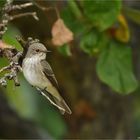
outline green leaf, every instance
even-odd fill
[[[86,27],[86,26],[81,23],[81,21],[76,18],[74,14],[71,10],[71,8],[72,7],[68,6],[62,9],[60,15],[61,13],[61,18],[63,19],[65,23],[72,32],[78,36],[79,35],[83,32],[85,31]]]
[[[58,47],[58,50],[62,55],[67,56],[71,56],[72,54],[71,53],[70,46],[68,44],[64,44],[63,46]]]
[[[118,42],[112,41],[108,44],[108,47],[101,53],[97,63],[97,73],[100,79],[101,80],[108,85],[114,90],[118,92],[118,93],[127,94],[133,92],[138,86],[137,80],[136,79],[133,73],[131,53],[131,49],[124,44]]]
[[[119,15],[121,7],[121,0],[85,0],[81,2],[82,4],[82,5],[84,12],[87,17],[92,23],[94,25],[101,31],[102,31],[108,28],[117,20],[117,16]]]
[[[82,37],[80,43],[80,48],[85,52],[91,55],[97,54],[102,51],[103,48],[107,46],[106,45],[108,41],[108,39],[104,33],[99,32],[95,30],[93,30],[89,32]]]
[[[22,84],[18,87],[15,87],[13,81],[8,81],[8,84],[6,90],[5,88],[6,93],[9,103],[19,115],[25,118],[35,119],[35,115],[37,110],[37,108],[36,93],[34,92],[37,92],[35,88],[31,87],[32,86],[28,84],[25,80],[22,75],[17,75],[19,76],[18,77],[20,76],[20,84]]]
[[[128,17],[129,18],[134,22],[140,25],[140,10],[138,10],[131,8],[127,7],[124,9],[125,13]]]
[[[6,0],[0,0],[0,8],[3,7],[6,2]]]
[[[40,109],[38,111],[37,118],[37,122],[42,125],[41,126],[47,130],[49,134],[55,138],[59,139],[67,133],[67,126],[65,121],[62,115],[55,107],[51,105],[49,101],[47,100],[42,96],[42,99],[40,95],[39,102],[40,102],[39,105]]]
[[[9,44],[15,47],[19,50],[23,49],[22,48],[20,44],[16,39],[16,36],[19,36],[17,35],[21,36],[21,34],[19,30],[14,26],[10,24],[8,27],[8,29],[4,35],[3,34],[2,40],[8,44]]]
[[[67,2],[70,9],[71,9],[71,13],[72,11],[73,13],[77,19],[80,19],[82,16],[81,12],[75,0],[69,0]]]

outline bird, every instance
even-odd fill
[[[66,112],[69,114],[73,113],[72,112],[68,105],[66,103],[62,96],[60,94],[58,83],[55,76],[53,71],[49,63],[47,62],[46,57],[48,52],[50,52],[42,43],[38,42],[31,42],[29,46],[25,56],[23,60],[22,65],[23,74],[26,80],[42,94],[45,98],[49,100],[49,102],[59,109],[62,114],[63,114]]]

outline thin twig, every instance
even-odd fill
[[[27,13],[23,13],[16,15],[10,17],[10,21],[14,20],[15,19],[27,16],[34,16],[32,17],[36,20],[40,20],[39,19],[37,16],[36,12],[25,12]]]
[[[16,10],[25,8],[35,5],[31,2],[27,2],[29,3],[26,3],[18,5],[13,5],[11,9],[12,10]]]
[[[33,4],[38,8],[44,11],[45,10],[47,10],[47,8],[40,5],[34,1],[33,0]]]
[[[49,8],[45,7],[44,7],[33,1],[33,4],[37,7],[43,11],[55,10],[57,17],[58,18],[60,18],[60,15],[57,7],[56,6],[54,7],[47,7]]]
[[[0,68],[0,73],[11,68],[10,67],[9,65],[7,66],[6,66],[1,69]]]

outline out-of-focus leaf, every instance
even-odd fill
[[[62,55],[67,56],[71,56],[72,54],[71,53],[70,46],[68,44],[64,44],[63,46],[58,47],[58,50]]]
[[[126,94],[133,92],[138,86],[137,80],[136,79],[133,73],[133,71],[131,59],[131,49],[124,44],[118,42],[112,41],[108,44],[108,46],[100,55],[97,65],[97,73],[100,79],[101,80],[105,83],[109,85],[111,88],[119,93]]]
[[[92,23],[94,25],[97,27],[98,27],[98,29],[102,31],[108,28],[109,27],[117,20],[117,16],[119,15],[121,7],[121,0],[83,0],[85,1],[81,1],[82,6],[85,14],[87,17]]]
[[[68,0],[67,2],[69,7],[71,11],[72,13],[73,11],[73,13],[77,19],[83,18],[82,17],[82,15],[80,10],[75,0]]]
[[[52,28],[52,32],[51,30],[52,36],[52,43],[57,46],[60,46],[65,44],[68,43],[73,40],[73,34],[64,23],[62,19],[57,19],[57,20],[54,24]]]
[[[1,69],[6,66],[10,64],[9,63],[8,59],[4,58],[6,57],[1,57],[0,60],[0,69]],[[2,71],[0,74],[0,78],[2,78],[4,73]]]
[[[17,28],[11,25],[10,26],[9,24],[8,29],[4,35],[3,36],[2,40],[8,44],[9,44],[15,47],[19,50],[23,49],[22,48],[20,44],[16,39],[16,36],[19,36],[17,35],[21,36],[21,34]]]
[[[22,84],[18,87],[15,87],[13,82],[12,81],[8,81],[8,85],[6,89],[7,93],[7,95],[9,102],[12,108],[13,107],[15,109],[18,114],[22,116],[22,117],[35,119],[35,115],[37,110],[36,95],[35,91],[36,92],[37,92],[36,89],[32,88],[28,83],[28,82],[23,79],[23,77],[20,77],[20,84]]]
[[[43,100],[40,99],[39,102],[40,107],[39,111],[41,112],[38,112],[37,119],[38,123],[45,128],[46,128],[50,135],[54,137],[55,138],[60,139],[65,133],[66,135],[67,129],[66,123],[63,117],[59,111],[58,110],[57,111],[55,107],[51,105],[49,101],[47,100],[42,96],[42,98]]]
[[[5,58],[0,58],[0,69],[7,65],[9,65],[9,61]],[[0,75],[3,75],[3,73],[0,73]]]
[[[134,22],[140,25],[140,10],[137,10],[129,7],[125,7],[127,8],[124,8],[125,13],[128,17],[129,18]]]
[[[95,30],[93,30],[89,32],[82,37],[80,42],[80,46],[83,51],[91,55],[98,54],[106,45],[108,41],[108,40],[105,34],[97,31]]]
[[[6,43],[1,40],[0,41],[0,49],[11,48],[13,48],[13,46]]]
[[[94,119],[96,115],[96,112],[93,108],[89,103],[89,102],[83,99],[79,100],[76,104],[74,109],[75,117],[78,119],[83,116],[85,118],[90,119]]]
[[[79,36],[77,35],[79,35],[86,30],[87,27],[81,23],[81,21],[77,19],[76,18],[72,11],[71,12],[71,8],[68,6],[64,8],[61,10],[61,15],[62,19],[66,22],[65,23],[70,29],[74,34],[75,35]]]
[[[120,14],[118,17],[119,26],[116,28],[115,32],[115,36],[117,40],[123,42],[123,43],[127,43],[129,41],[130,37],[130,35],[128,25],[126,21],[126,20],[123,15]]]
[[[6,0],[0,0],[0,8],[3,7],[6,2]]]

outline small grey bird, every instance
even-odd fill
[[[30,44],[24,59],[23,60],[22,65],[23,73],[25,77],[30,84],[35,87],[40,91],[42,95],[46,97],[51,103],[52,104],[58,108],[63,115],[66,112],[70,114],[72,113],[70,109],[64,100],[61,96],[58,91],[58,84],[54,74],[49,64],[46,60],[46,56],[47,52],[49,52],[44,45],[38,42],[32,42],[34,43]]]

